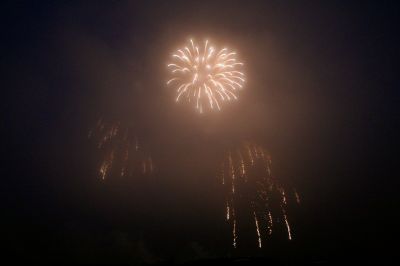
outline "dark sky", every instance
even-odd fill
[[[362,1],[357,3],[310,1],[223,1],[167,1],[163,2],[105,1],[12,1],[2,5],[2,17],[3,121],[5,156],[2,180],[3,223],[2,234],[8,255],[15,260],[89,262],[114,261],[127,262],[175,258],[195,258],[201,254],[224,256],[230,252],[221,223],[215,171],[227,146],[248,139],[264,146],[271,152],[277,176],[295,185],[303,196],[304,203],[299,211],[297,240],[290,246],[276,248],[274,254],[286,254],[309,261],[342,259],[348,254],[357,259],[387,258],[393,255],[398,223],[397,178],[394,163],[396,158],[395,131],[400,112],[394,106],[399,102],[398,93],[393,91],[398,50],[396,8],[387,2]],[[220,112],[200,116],[188,106],[174,104],[174,93],[164,86],[167,75],[165,67],[169,53],[189,36],[208,37],[236,48],[245,62],[248,82],[237,103],[227,106]],[[154,157],[157,168],[155,177],[107,186],[100,183],[94,169],[95,153],[87,139],[87,133],[100,116],[131,126]]]

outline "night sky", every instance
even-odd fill
[[[1,7],[2,47],[3,149],[1,193],[2,211],[1,227],[5,258],[26,262],[98,263],[103,262],[138,263],[186,262],[202,259],[242,257],[260,257],[293,262],[304,261],[312,263],[342,260],[347,256],[355,260],[385,260],[395,255],[398,220],[397,182],[395,132],[400,113],[395,105],[399,103],[398,92],[393,91],[398,51],[398,32],[397,9],[388,2],[361,1],[357,3],[314,1],[195,1],[142,1],[11,1]],[[293,218],[294,230],[292,241],[278,241],[275,245],[246,254],[235,252],[231,247],[230,229],[224,223],[216,172],[226,149],[245,140],[253,141],[270,151],[276,176],[296,187],[303,199]],[[198,39],[209,38],[236,49],[245,63],[247,83],[237,102],[223,106],[221,111],[199,115],[190,104],[175,104],[175,92],[164,85],[168,77],[166,64],[172,51],[184,43],[189,35]],[[97,175],[97,151],[86,137],[100,117],[129,126],[153,157],[157,169],[152,176],[102,182]]]

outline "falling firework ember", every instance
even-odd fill
[[[236,52],[231,51],[227,48],[217,49],[206,39],[203,45],[199,45],[191,39],[189,44],[183,48],[176,51],[172,56],[172,61],[168,65],[172,77],[167,81],[167,85],[175,88],[177,93],[176,101],[183,99],[189,102],[193,102],[200,113],[203,113],[207,109],[221,109],[221,103],[226,101],[237,100],[238,91],[242,89],[245,81],[245,76],[241,69],[244,64],[238,61]]]
[[[151,155],[145,153],[141,146],[139,145],[138,138],[132,134],[128,127],[123,127],[118,123],[106,123],[100,118],[95,127],[89,132],[88,137],[94,141],[102,157],[98,171],[99,175],[102,180],[112,176],[129,177],[139,174],[144,175],[148,175],[153,173],[154,169],[153,161]]]
[[[249,143],[245,143],[237,149],[229,151],[222,165],[222,169],[220,176],[224,191],[226,202],[226,219],[232,228],[233,245],[235,248],[239,245],[253,244],[261,248],[272,235],[275,231],[283,232],[290,241],[292,238],[292,232],[288,214],[288,209],[289,201],[293,200],[296,204],[300,204],[300,197],[295,189],[290,190],[290,195],[283,186],[273,175],[271,169],[271,159],[268,153],[260,146]],[[251,236],[247,234],[253,232]]]

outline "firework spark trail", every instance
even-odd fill
[[[268,211],[267,221],[268,221],[267,227],[268,229],[268,235],[271,235],[272,233],[272,229],[273,223],[272,216],[270,211]]]
[[[294,187],[294,192],[296,200],[297,203],[300,204],[300,198],[298,193],[296,189]]]
[[[225,176],[223,171],[221,171],[221,173],[222,185],[226,184],[225,183]],[[221,168],[224,169],[224,166]]]
[[[232,231],[233,235],[233,245],[235,249],[237,246],[237,240],[236,225],[236,220],[235,216],[234,209],[232,210],[233,222],[233,227]]]
[[[233,246],[241,245],[240,238],[238,244],[238,235],[241,234],[241,214],[249,212],[242,210],[237,211],[238,206],[243,206],[244,200],[252,214],[257,235],[256,243],[259,248],[263,247],[263,242],[267,240],[272,234],[275,226],[277,226],[275,230],[279,231],[281,227],[274,224],[273,219],[285,226],[288,240],[292,240],[292,234],[288,219],[287,210],[291,198],[287,198],[287,194],[283,186],[279,183],[277,179],[271,175],[271,157],[262,147],[246,142],[234,151],[229,151],[222,165],[222,174],[223,180],[222,185],[224,188],[226,200],[226,220],[232,227]],[[299,201],[297,192],[294,188],[297,204]]]
[[[111,153],[109,159],[105,159],[101,165],[100,168],[99,172],[102,179],[103,180],[104,180],[109,171],[110,167],[111,168],[113,160],[113,153]]]
[[[145,153],[139,145],[139,142],[136,136],[132,136],[128,127],[121,127],[120,123],[107,123],[102,120],[104,119],[99,119],[95,127],[89,131],[88,138],[94,140],[103,158],[100,164],[99,171],[100,178],[104,180],[108,177],[115,175],[122,177],[131,176],[135,174],[152,174],[154,170],[154,164],[151,156]]]
[[[221,110],[221,102],[228,101],[237,100],[238,91],[242,89],[245,81],[245,75],[241,70],[243,63],[239,62],[236,57],[236,52],[232,52],[225,48],[218,50],[205,39],[204,44],[200,46],[191,39],[190,44],[172,54],[171,62],[167,66],[172,77],[167,81],[167,86],[172,86],[176,88],[177,95],[176,102],[180,101],[181,98],[185,98],[189,102],[195,102],[196,108],[201,114],[205,108]]]
[[[284,217],[285,223],[287,229],[288,235],[288,239],[291,240],[292,240],[291,231],[289,223],[287,218],[286,211],[283,209],[282,209]]]
[[[230,217],[230,210],[228,200],[226,203],[226,220],[228,221]]]
[[[262,246],[261,237],[260,233],[258,220],[257,217],[255,210],[253,213],[254,215],[255,222],[256,228],[258,239],[258,247],[261,248]]]

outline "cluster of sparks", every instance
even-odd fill
[[[290,190],[290,195],[272,174],[271,169],[271,158],[267,152],[260,146],[249,143],[244,143],[238,149],[229,151],[222,165],[221,180],[224,190],[226,202],[226,219],[232,228],[233,246],[236,248],[238,244],[241,223],[248,219],[253,219],[254,228],[257,236],[257,244],[260,249],[263,245],[272,234],[274,230],[283,230],[289,240],[293,238],[287,212],[289,199],[293,199],[298,204],[300,204],[300,197],[295,189]]]
[[[172,78],[167,81],[167,85],[172,86],[176,89],[177,95],[176,100],[177,102],[184,98],[189,102],[194,102],[197,110],[201,113],[207,108],[221,110],[221,102],[228,101],[237,100],[238,91],[243,88],[245,80],[245,76],[241,69],[244,64],[237,60],[236,52],[231,51],[227,48],[223,48],[219,50],[210,44],[208,40],[204,40],[204,45],[199,46],[191,39],[189,44],[183,48],[176,51],[172,56],[172,62],[168,64]]]
[[[89,131],[88,138],[94,140],[97,147],[101,152],[102,157],[98,171],[99,177],[103,180],[111,176],[131,177],[137,174],[147,175],[153,173],[154,169],[153,161],[151,155],[145,153],[140,145],[137,137],[131,134],[131,132],[128,127],[122,127],[120,123],[106,123],[100,118],[94,128]]]
[[[220,174],[225,199],[226,219],[231,228],[234,249],[242,243],[242,234],[250,233],[243,226],[244,221],[250,221],[254,229],[253,234],[256,238],[253,243],[261,249],[275,231],[284,232],[288,239],[292,240],[292,232],[288,217],[289,201],[293,200],[296,204],[300,204],[300,198],[295,188],[288,190],[273,176],[271,169],[271,158],[267,151],[261,147],[249,142],[245,142],[236,149],[228,151],[227,155],[223,161]],[[225,48],[217,49],[206,40],[203,45],[198,45],[191,39],[188,45],[172,54],[172,62],[168,64],[171,76],[166,85],[176,88],[176,101],[184,100],[194,103],[197,110],[201,113],[211,109],[220,110],[222,102],[236,100],[238,99],[238,93],[243,87],[245,80],[245,75],[241,70],[243,63],[237,61],[236,53]],[[98,174],[102,181],[112,176],[129,177],[136,175],[151,175],[154,171],[154,167],[152,157],[142,149],[137,138],[128,127],[121,126],[121,123],[109,123],[100,118],[93,129],[89,131],[88,137],[94,141],[101,157],[98,169]]]

